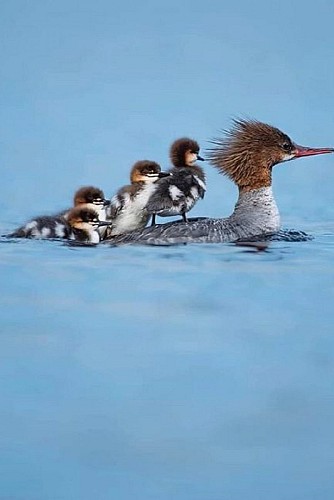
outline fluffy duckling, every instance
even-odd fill
[[[110,204],[110,200],[105,199],[104,193],[101,189],[94,186],[83,186],[76,191],[74,195],[73,202],[74,207],[89,208],[95,210],[98,214],[100,221],[107,221],[106,213],[106,209]],[[106,233],[106,227],[101,227],[97,228],[102,240]],[[59,216],[63,216],[66,220],[71,209],[68,209],[56,215]]]
[[[107,236],[112,236],[125,233],[145,227],[150,218],[150,214],[146,210],[146,206],[148,201],[157,188],[162,178],[170,175],[169,173],[161,172],[161,168],[155,161],[143,160],[135,163],[132,168],[130,176],[131,184],[123,187],[114,195],[107,210],[107,217],[112,224]]]
[[[99,243],[100,237],[98,230],[103,226],[109,225],[109,223],[104,221],[100,221],[97,210],[87,207],[79,207],[71,209],[68,213],[67,218],[60,216],[45,216],[37,217],[16,230],[8,236],[18,238],[51,239],[67,239],[93,243]]]
[[[195,164],[196,160],[205,161],[199,154],[200,148],[198,143],[194,140],[187,138],[180,138],[171,145],[170,152],[170,158],[174,167],[168,172],[172,175],[167,178],[160,181],[155,191],[150,198],[146,208],[148,213],[152,215],[152,225],[155,225],[155,216],[158,215],[164,217],[177,215],[181,215],[184,221],[187,221],[186,213],[191,210],[199,198],[203,198],[206,190],[206,181],[204,172],[202,168]]]
[[[100,221],[98,211],[88,207],[76,207],[69,211],[67,218],[67,222],[70,227],[70,232],[69,239],[81,242],[97,244],[101,239],[99,232],[99,228],[109,225],[109,223],[104,221]]]
[[[106,209],[110,204],[110,200],[106,200],[104,194],[102,190],[94,186],[83,186],[75,192],[73,200],[73,207],[91,208],[98,212],[100,222],[106,220]],[[59,214],[66,218],[71,209],[69,209]]]
[[[69,226],[67,222],[68,217],[72,209],[68,209],[54,215],[44,215],[36,217],[28,222],[23,226],[14,231],[14,232],[8,236],[14,237],[33,238],[42,239],[65,238],[69,238]],[[94,210],[98,215],[100,221],[106,221],[106,207],[111,203],[104,198],[104,194],[102,190],[93,186],[84,186],[75,192],[73,201],[76,208],[86,208]],[[101,236],[104,235],[106,228],[101,226],[98,230]]]

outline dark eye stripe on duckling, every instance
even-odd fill
[[[99,221],[98,214],[89,210],[80,210],[78,213],[78,217],[82,219],[83,222],[97,222]]]

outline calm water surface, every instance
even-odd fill
[[[334,282],[333,277],[334,223],[326,222],[304,227],[315,236],[314,240],[300,243],[272,242],[265,251],[231,245],[196,245],[161,248],[101,246],[97,248],[70,247],[60,242],[22,241],[0,241],[1,283],[1,469],[1,499],[22,500],[108,499],[201,500],[332,500],[334,496],[334,398],[333,378],[334,372]]]

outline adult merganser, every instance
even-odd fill
[[[132,168],[130,176],[131,184],[123,187],[114,195],[107,210],[107,218],[112,223],[107,237],[117,235],[145,227],[150,218],[150,214],[147,212],[146,207],[148,201],[157,188],[157,181],[163,177],[171,175],[169,173],[161,172],[161,168],[155,161],[143,160],[135,163]]]
[[[109,225],[108,222],[100,221],[98,216],[98,212],[91,208],[86,208],[79,207],[71,209],[68,213],[67,218],[60,216],[45,216],[37,217],[7,236],[9,237],[22,238],[49,239],[67,239],[93,243],[99,243],[100,237],[98,230],[101,226]]]
[[[170,159],[175,168],[169,169],[170,177],[161,180],[157,188],[147,203],[146,210],[152,214],[152,225],[155,225],[155,216],[158,215],[164,217],[178,215],[182,215],[184,222],[187,222],[186,213],[191,210],[199,198],[203,198],[206,190],[205,177],[204,170],[194,163],[198,160],[205,161],[199,154],[200,148],[198,143],[194,140],[187,138],[180,138],[171,145],[170,152]]]
[[[226,133],[224,138],[212,141],[215,147],[208,151],[209,158],[213,164],[222,173],[228,176],[239,187],[239,196],[233,212],[229,217],[221,219],[206,218],[185,222],[174,222],[147,228],[116,239],[115,243],[142,243],[160,245],[192,242],[197,243],[203,242],[210,243],[228,242],[243,240],[262,235],[275,234],[280,228],[280,215],[272,191],[272,167],[279,163],[302,157],[330,153],[334,152],[334,148],[310,148],[297,145],[284,133],[273,126],[254,120],[242,120],[235,120],[232,129]]]

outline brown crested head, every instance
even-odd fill
[[[285,133],[270,125],[254,120],[237,119],[230,130],[225,131],[225,137],[211,141],[216,146],[208,150],[208,156],[212,164],[236,183],[241,191],[249,191],[271,185],[272,167],[276,164],[296,158],[333,152],[333,148],[309,148],[297,145]]]
[[[160,172],[161,174],[161,169],[159,164],[153,161],[147,160],[142,160],[136,162],[133,166],[130,173],[130,177],[131,183],[138,183],[155,182],[159,177]]]
[[[274,165],[291,158],[294,145],[289,137],[278,129],[267,124],[253,120],[243,120],[233,120],[233,127],[229,130],[225,132],[225,137],[213,140],[214,148],[209,149],[208,154],[211,163],[238,185],[239,189],[246,191],[271,185],[271,170]]]
[[[194,140],[189,138],[180,138],[173,142],[170,148],[170,157],[172,164],[176,167],[182,167],[189,166],[193,163],[198,159],[202,159],[198,157],[200,149],[199,144]]]
[[[90,203],[97,204],[102,204],[104,201],[104,194],[102,190],[96,187],[92,186],[84,186],[77,190],[74,196],[74,206],[78,206],[78,205]]]
[[[78,207],[80,208],[75,208],[71,209],[68,215],[67,220],[71,226],[76,227],[83,224],[89,224],[94,226],[99,223],[99,218],[98,214],[94,209],[88,208],[82,208]]]

